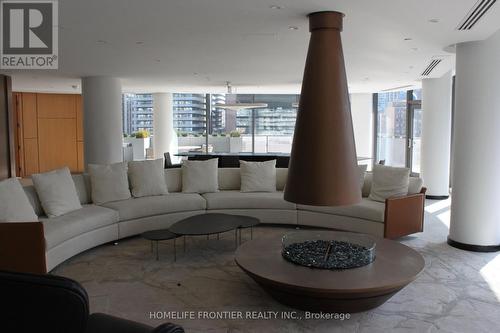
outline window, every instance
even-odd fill
[[[179,151],[199,150],[204,151],[223,152],[290,153],[297,112],[298,95],[234,94],[230,95],[220,94],[204,94],[174,93],[173,98],[173,117],[174,127],[177,132]],[[153,94],[124,94],[122,102],[123,106],[123,132],[129,135],[141,130],[146,130],[153,135]],[[269,104],[266,108],[246,109],[235,110],[218,107],[218,105],[228,103],[252,103],[252,102]]]
[[[410,167],[413,174],[418,174],[420,170],[421,125],[422,121],[421,96],[421,89],[416,90],[389,92],[374,94],[374,109],[376,122],[375,145],[375,163],[382,161],[387,165],[402,167]]]
[[[376,131],[376,162],[384,161],[386,165],[397,166],[402,167],[406,166],[406,129],[407,107],[407,96],[406,91],[400,91],[396,92],[387,92],[377,94],[376,121],[377,126]]]

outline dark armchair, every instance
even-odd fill
[[[176,164],[172,163],[171,157],[169,152],[165,152],[164,155],[164,159],[165,163],[164,167],[165,169],[170,168],[180,168],[181,166],[181,164]]]
[[[163,324],[155,328],[136,322],[100,313],[89,314],[88,295],[80,284],[68,278],[50,275],[40,275],[0,271],[0,332],[18,332],[85,333],[183,333],[184,331],[181,327],[170,323]]]

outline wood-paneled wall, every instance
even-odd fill
[[[14,125],[15,123],[13,115],[12,104],[11,77],[0,74],[0,180],[7,178],[16,176],[15,157],[14,153],[15,149],[15,134]]]
[[[83,145],[83,120],[81,95],[63,94],[23,93],[15,93],[15,107],[17,119],[17,135],[18,147],[17,152],[18,172],[21,176],[25,177],[35,173],[48,171],[66,166],[73,172],[82,172],[84,168]]]

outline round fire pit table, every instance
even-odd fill
[[[235,260],[239,267],[252,278],[267,292],[280,303],[302,310],[316,312],[345,312],[349,313],[364,311],[380,306],[396,293],[414,280],[423,269],[425,264],[424,258],[416,251],[398,242],[373,236],[376,241],[376,257],[373,262],[365,266],[349,269],[335,270],[311,268],[295,264],[283,258],[282,253],[282,237],[251,240],[241,245],[235,255]]]

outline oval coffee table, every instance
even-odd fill
[[[229,231],[235,230],[235,245],[238,246],[238,231],[239,233],[239,239],[241,244],[241,229],[246,228],[252,228],[260,223],[259,219],[253,217],[238,215],[215,213],[208,213],[204,214],[196,215],[184,219],[175,223],[169,227],[169,231],[180,236],[194,236],[207,235],[218,234]],[[184,251],[185,249],[185,237],[184,239]]]
[[[376,237],[376,258],[371,264],[357,268],[342,270],[327,270],[310,268],[294,264],[284,259],[281,254],[281,236],[249,241],[240,246],[235,255],[237,265],[257,282],[261,287],[280,303],[302,310],[316,312],[341,312],[348,313],[364,311],[377,307],[385,302],[396,293],[415,279],[424,268],[425,262],[422,256],[414,250],[395,241]]]

